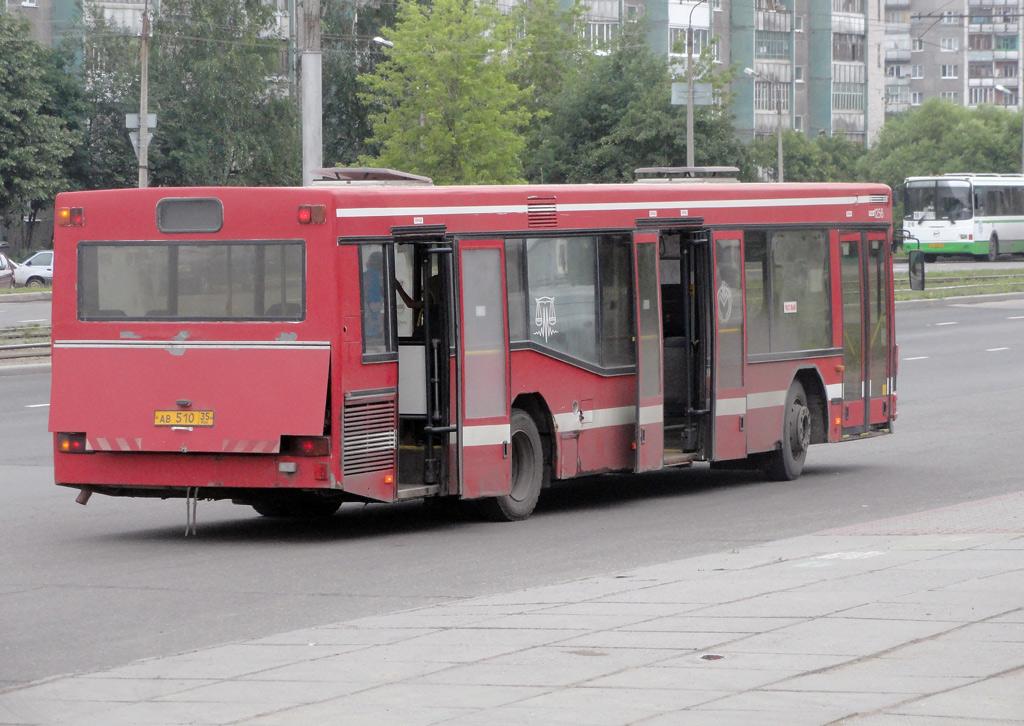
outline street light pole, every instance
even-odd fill
[[[687,29],[687,122],[686,130],[687,136],[687,167],[694,167],[694,93],[693,70],[693,37],[692,18],[694,10],[706,0],[699,0],[693,6],[690,11]]]
[[[1018,90],[1018,102],[1019,100],[1022,116],[1022,139],[1021,162],[1022,174],[1024,174],[1024,96],[1021,95],[1021,91],[1024,91],[1024,87],[1020,87]],[[994,90],[998,91],[1004,94],[1009,98],[1012,98],[1013,92],[1000,84],[994,85]]]
[[[769,84],[769,93],[775,95],[776,100],[777,120],[776,137],[777,135],[777,182],[782,183],[784,179],[782,133],[783,128],[782,109],[782,95],[781,91],[785,89],[785,85],[783,83],[767,77],[753,69],[748,67],[744,69],[744,73]],[[756,108],[756,81],[755,83],[755,110]],[[780,90],[775,90],[777,85]]]

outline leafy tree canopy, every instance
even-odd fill
[[[789,130],[783,132],[783,160],[785,181],[800,182],[845,182],[857,180],[857,162],[865,153],[863,147],[842,137],[820,135],[812,139],[800,133]],[[756,165],[774,179],[777,172],[777,138],[773,137],[755,139],[750,145],[750,151]]]
[[[1021,168],[1021,115],[992,106],[981,106],[976,109],[968,109],[940,99],[931,99],[914,110],[888,118],[879,135],[877,142],[858,162],[857,171],[860,178],[895,186],[909,176],[938,174],[950,172],[1005,173],[1019,172]]]
[[[670,89],[671,81],[667,59],[655,53],[645,41],[640,24],[632,23],[625,26],[610,54],[592,56],[559,96],[553,100],[549,117],[541,121],[540,145],[527,171],[532,182],[609,182],[633,180],[635,168],[650,166],[681,166],[686,160],[686,109],[671,105]],[[710,106],[695,110],[695,164],[702,166],[717,165],[738,166],[745,175],[752,173],[745,149],[737,140],[725,106]]]
[[[286,41],[274,37],[274,6],[257,0],[161,0],[159,16],[154,23],[150,62],[150,110],[158,113],[158,124],[150,150],[151,180],[156,185],[271,185],[299,183],[301,172],[300,124],[295,101],[285,95],[287,87],[280,62]],[[276,76],[282,80],[277,86],[267,80]]]
[[[364,164],[389,167],[430,176],[438,183],[514,183],[522,178],[523,129],[531,115],[524,107],[525,95],[508,77],[508,68],[501,60],[499,38],[508,37],[496,5],[489,0],[478,3],[473,0],[437,0],[426,6],[411,0],[400,0],[396,28],[383,34],[394,43],[385,61],[359,79],[366,90],[359,96],[364,103],[380,108],[371,112],[372,142],[380,151],[373,157],[363,157]]]
[[[64,58],[32,40],[28,21],[5,12],[0,15],[0,145],[0,219],[10,219],[39,209],[51,203],[55,194],[70,184],[63,168],[78,142],[77,134],[61,114],[62,101],[74,95],[74,86],[67,81]]]

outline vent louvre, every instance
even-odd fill
[[[869,202],[875,204],[884,204],[888,202],[888,195],[870,195],[869,198]]]
[[[392,470],[395,466],[396,438],[396,405],[395,398],[381,401],[347,403],[344,407],[342,425],[342,466],[344,474],[351,475],[379,471]]]
[[[527,201],[528,224],[529,228],[557,228],[557,207],[554,197],[543,198],[537,197],[530,197]]]

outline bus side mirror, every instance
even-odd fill
[[[921,291],[925,289],[925,268],[924,253],[919,250],[912,250],[908,252],[909,268],[909,279],[911,291]]]

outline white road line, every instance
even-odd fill
[[[45,404],[40,404],[26,405],[25,408],[33,408],[48,407],[51,405],[48,403],[43,403]]]
[[[46,322],[46,319],[32,319],[28,320],[24,320],[18,321],[20,323],[29,323],[42,322]]]
[[[938,326],[942,326],[955,325],[958,323],[954,321],[952,322],[945,322],[937,323],[934,325]]]
[[[1024,315],[1020,315],[1022,316],[1011,316],[1006,319],[1010,320],[1015,320],[1024,319]]]
[[[928,359],[930,357],[928,356],[918,356],[916,357],[910,357],[902,359],[905,361],[912,361]]]
[[[986,352],[995,352],[1009,350],[1009,348],[1007,347],[1000,347],[996,348],[986,349]]]

